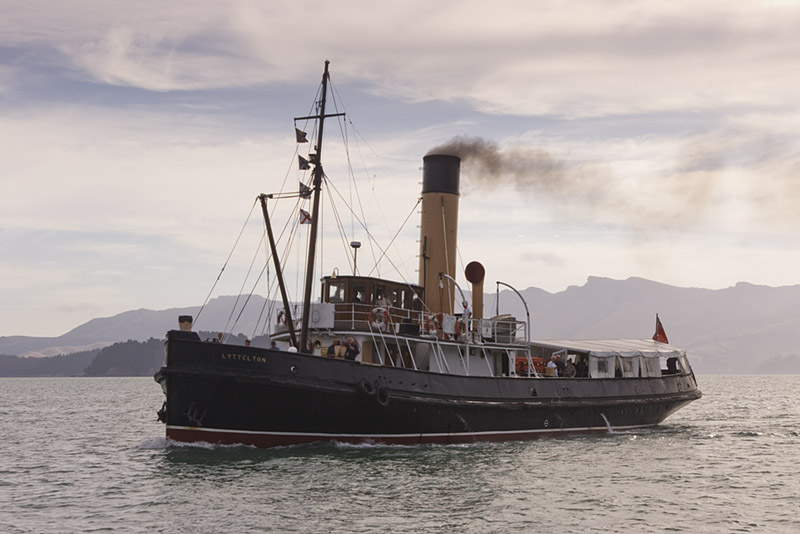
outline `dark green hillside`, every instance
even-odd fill
[[[17,356],[0,355],[0,377],[42,377],[95,376],[152,376],[162,366],[164,353],[164,339],[151,338],[145,342],[130,340],[113,344],[104,348],[45,358],[21,358]],[[226,341],[232,344],[244,344],[245,338],[243,334],[229,336]],[[269,341],[267,336],[259,336],[253,340],[253,345],[265,347]],[[202,340],[210,340],[216,338],[216,333],[208,332],[198,332]]]
[[[70,354],[41,358],[21,358],[17,356],[0,355],[0,377],[54,377],[83,376],[86,368],[102,349],[93,349],[93,350],[78,352]]]
[[[101,350],[85,370],[85,376],[153,376],[163,363],[164,351],[164,339],[151,338],[143,342],[132,340],[113,344]],[[229,343],[243,345],[246,337],[242,334],[231,336],[225,340]],[[197,332],[202,340],[210,340],[216,337],[215,333],[209,332]],[[267,337],[261,337],[254,340],[255,345],[268,343]]]
[[[143,342],[131,340],[114,344],[110,346],[103,348],[91,362],[85,370],[85,376],[140,376],[153,375],[162,365],[164,349],[164,340],[151,338]]]

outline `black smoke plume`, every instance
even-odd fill
[[[548,151],[538,147],[502,149],[495,142],[473,137],[457,137],[448,142],[432,149],[427,154],[446,154],[461,157],[465,193],[508,185],[532,199],[547,201],[555,216],[579,217],[584,220],[620,223],[637,230],[660,228],[686,228],[697,222],[711,202],[719,169],[707,169],[716,162],[713,157],[694,154],[682,161],[677,173],[632,183],[614,176],[607,163],[556,157]]]

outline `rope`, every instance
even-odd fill
[[[252,215],[254,209],[258,200],[256,199],[252,205],[244,224],[241,229],[228,256],[209,292],[195,319],[195,324],[197,323],[216,286],[220,279],[232,256],[247,225]]]
[[[418,198],[417,202],[414,205],[406,218],[400,226],[395,234],[389,243],[386,248],[388,250],[392,245],[398,236],[405,226],[409,219],[421,202],[421,198]],[[367,276],[371,275],[374,270],[375,272],[377,265],[377,261],[376,264],[370,271]],[[378,259],[379,262],[386,254],[385,250]]]
[[[384,256],[388,253],[385,249],[381,248],[367,227],[365,223],[358,218],[353,212],[352,208],[349,206],[333,183],[329,183],[329,189],[335,192],[343,202],[351,211],[362,228],[365,232],[369,240],[373,241],[375,245],[383,254]],[[411,289],[412,293],[416,294],[416,292],[400,270],[387,255],[386,258],[406,285]],[[407,221],[416,208],[416,204],[406,219]],[[423,303],[427,311],[432,311]],[[421,200],[422,199],[418,199],[417,206]]]
[[[241,286],[230,313],[223,330],[226,334],[224,339],[227,340],[230,334],[235,327],[246,305],[246,301],[236,320],[231,326],[230,323],[239,301],[243,293],[243,291],[255,263],[256,259],[260,253],[260,249],[264,240],[264,236],[262,232],[261,240],[258,245],[247,272]],[[259,280],[266,268],[266,264],[260,273]],[[248,296],[247,301],[252,295],[255,287]]]

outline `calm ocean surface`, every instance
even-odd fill
[[[705,397],[674,415],[662,426],[644,431],[507,443],[451,446],[349,446],[330,444],[263,450],[246,447],[179,446],[166,441],[155,414],[164,399],[159,387],[151,378],[0,379],[0,533],[127,532],[458,532],[462,533],[669,532],[800,532],[800,376],[701,376],[697,379]]]

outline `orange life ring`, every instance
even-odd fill
[[[372,326],[372,327],[382,331],[386,328],[390,320],[390,316],[388,311],[384,308],[380,307],[376,307],[370,311],[369,318],[369,322]]]
[[[439,320],[437,315],[432,314],[425,317],[425,329],[427,332],[436,333],[439,329]]]

